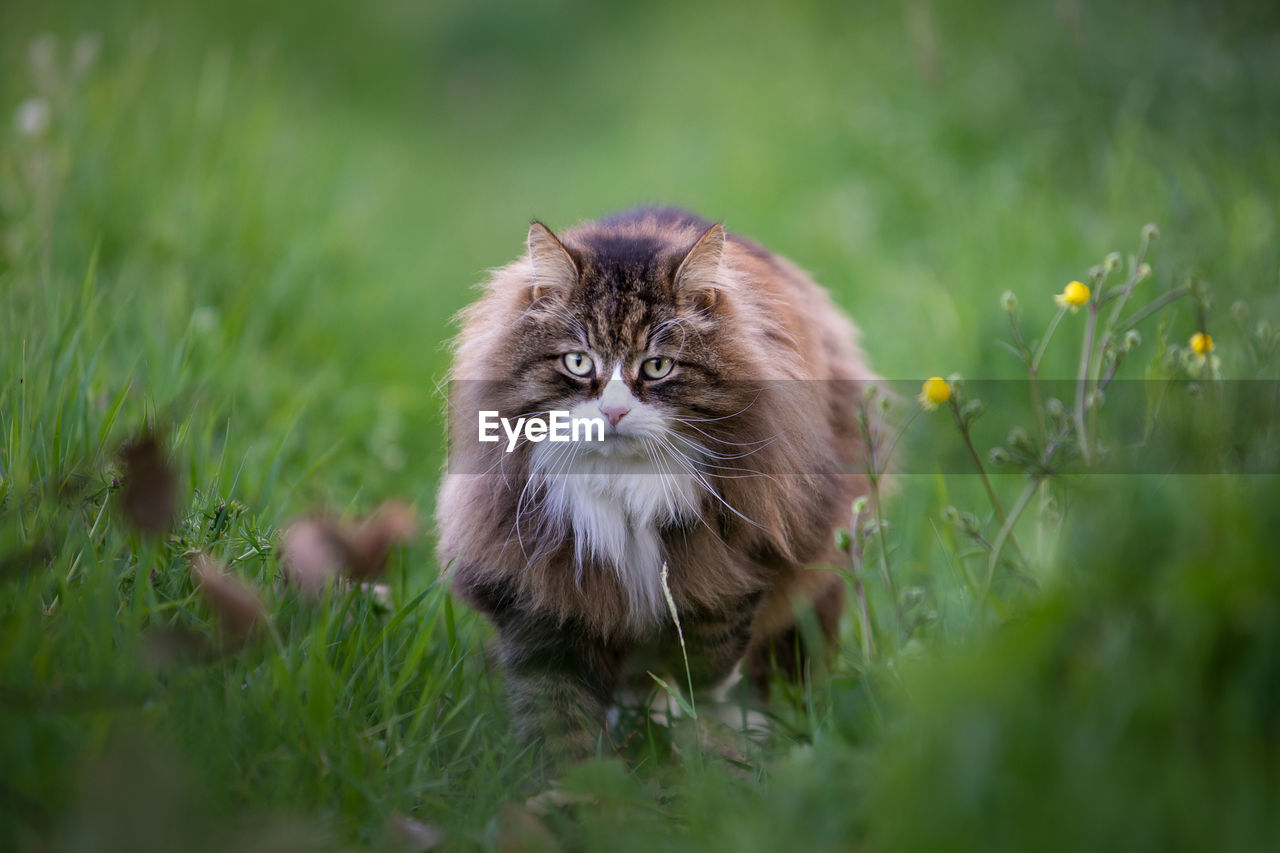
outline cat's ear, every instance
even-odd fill
[[[720,273],[722,257],[726,238],[723,226],[717,223],[708,228],[686,255],[677,269],[674,279],[674,289],[678,300],[701,309],[710,309],[716,302],[723,284]]]
[[[577,266],[559,239],[542,223],[535,221],[530,226],[527,241],[533,272],[530,291],[532,300],[536,300],[548,294],[566,292],[576,283],[578,276]]]

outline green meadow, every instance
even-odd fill
[[[0,6],[0,850],[655,849],[1280,849],[1280,589],[1276,331],[1280,326],[1280,17],[1268,3],[1026,2],[592,4],[571,2],[45,2]],[[518,256],[532,217],[557,228],[640,203],[682,204],[809,269],[860,325],[869,361],[897,390],[889,420],[912,423],[896,446],[896,468],[848,539],[851,600],[839,656],[804,687],[775,690],[770,736],[748,740],[705,719],[633,724],[625,746],[558,779],[561,805],[531,799],[553,784],[510,733],[500,677],[486,661],[487,624],[448,596],[433,555],[431,516],[446,453],[444,417],[451,320],[489,270]],[[1120,252],[1100,299],[1134,276],[1146,223],[1159,226],[1124,318],[1156,301],[1115,373],[1149,388],[1195,380],[1179,407],[1149,405],[1131,417],[1179,424],[1164,451],[1191,458],[1192,475],[1153,463],[1107,475],[1066,457],[1050,471],[989,455],[1036,443],[1040,416],[1019,391],[988,399],[972,430],[998,509],[961,444],[950,407],[916,414],[921,381],[962,374],[953,398],[968,405],[990,379],[1027,387],[1001,294],[1017,296],[1016,323],[1033,350],[1058,312],[1053,296]],[[306,512],[356,518],[394,497],[417,508],[419,532],[389,558],[386,598],[332,584],[318,603],[281,583],[280,532]],[[176,521],[160,536],[129,525],[121,447],[154,428],[175,478]],[[220,611],[193,583],[191,560],[204,552],[259,594],[267,618],[249,645],[224,650]],[[1088,309],[1061,316],[1038,371],[1074,394]],[[1098,400],[1087,418],[1114,425],[1122,409]],[[1212,335],[1213,352],[1192,353],[1193,334]]]

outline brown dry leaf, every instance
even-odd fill
[[[309,597],[318,598],[323,592],[326,582],[337,574],[342,564],[343,554],[332,533],[335,522],[322,519],[303,519],[289,525],[282,535],[280,546],[282,554],[282,567],[287,581],[296,586]]]
[[[384,569],[392,548],[409,540],[416,532],[416,515],[410,506],[400,501],[387,501],[362,522],[348,522],[327,517],[304,518],[289,525],[281,539],[282,563],[286,578],[313,598],[321,594],[328,579],[340,574],[355,580],[362,581],[379,576]]]
[[[176,499],[177,477],[168,461],[162,443],[153,432],[148,431],[121,449],[123,468],[121,500],[125,517],[132,525],[145,534],[160,535],[170,527],[176,515]]]
[[[267,621],[266,611],[255,590],[234,576],[224,573],[221,563],[203,554],[194,557],[192,568],[198,588],[217,615],[224,647],[242,647]]]
[[[437,847],[443,839],[444,833],[438,828],[414,819],[395,811],[388,818],[388,834],[397,841],[399,847],[411,853],[424,853]]]
[[[346,574],[354,579],[364,579],[379,576],[385,568],[391,549],[410,540],[416,531],[416,514],[410,506],[400,501],[391,500],[383,503],[360,525],[340,525],[337,532],[344,549]]]

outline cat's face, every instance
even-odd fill
[[[741,405],[732,390],[734,360],[725,321],[726,306],[719,292],[724,230],[715,225],[693,244],[664,245],[660,240],[627,242],[625,252],[615,245],[564,244],[537,223],[528,236],[534,272],[529,294],[529,308],[513,333],[516,362],[514,374],[524,414],[567,410],[572,418],[598,418],[604,422],[605,442],[584,442],[584,451],[606,455],[650,455],[663,448],[688,456],[706,448],[709,419],[722,417]]]

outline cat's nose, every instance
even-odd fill
[[[607,418],[612,427],[617,427],[619,422],[630,410],[629,405],[623,404],[602,404],[599,408],[602,415]]]

